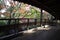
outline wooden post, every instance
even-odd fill
[[[43,14],[42,11],[44,10],[41,9],[40,20],[40,28],[42,24],[42,18]]]
[[[27,19],[27,31],[29,28],[29,19]]]
[[[35,19],[35,23],[34,23],[36,27],[37,23],[37,19]]]

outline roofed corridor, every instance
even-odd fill
[[[60,12],[59,9],[60,11],[59,7],[60,9],[59,2],[58,1],[60,0],[52,0],[54,1],[50,0],[45,0],[47,1],[43,0],[25,0],[27,1],[23,0],[0,0],[0,40],[56,40],[60,39],[60,19],[59,21],[60,17],[60,15],[59,14]]]
[[[4,37],[0,37],[0,39],[5,39],[6,37],[6,40],[55,40],[56,39],[56,40],[60,37],[58,37],[60,32],[60,23],[57,22],[57,24],[53,23],[53,25],[43,25],[45,26],[41,25],[41,27],[37,27],[23,31],[21,31],[15,34],[12,34],[13,36],[13,38],[10,34],[10,38],[9,35]],[[14,37],[16,34],[18,36]],[[55,36],[56,38],[54,38]],[[31,26],[30,25],[30,27],[31,27]],[[22,34],[21,35],[21,33],[22,33]]]

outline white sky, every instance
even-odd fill
[[[6,8],[4,8],[0,10],[1,14],[2,13],[6,12]]]
[[[10,6],[11,6],[10,2],[8,1],[10,0],[4,0],[5,5]]]
[[[5,17],[2,13],[1,16],[1,17]]]

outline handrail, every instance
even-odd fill
[[[13,26],[17,25],[18,26],[17,27],[22,25],[26,25],[28,29],[29,24],[30,25],[36,25],[37,19],[32,18],[28,19],[30,18],[11,18],[9,19],[0,19],[1,20],[15,20],[15,22],[16,22],[17,19],[18,21],[18,23],[16,24],[17,23],[13,24],[12,25]],[[0,38],[1,39],[7,38],[16,34],[10,34],[12,35],[8,35]],[[19,23],[19,21],[21,21],[22,20],[27,20],[27,22],[25,23]],[[3,25],[3,27],[6,26],[6,27],[11,26],[11,24],[7,24],[9,25]],[[34,22],[30,22],[29,23],[30,19],[34,20]]]
[[[27,24],[28,27],[30,23],[31,25],[33,23],[35,26],[37,23],[37,19],[33,18],[12,18],[6,19],[8,18],[2,18],[4,19],[0,19],[1,20],[7,20],[11,22],[11,20],[14,20],[15,21],[14,25],[15,23],[16,25],[16,20],[18,20],[18,22],[17,24],[22,25]],[[27,20],[27,22],[20,23],[19,21],[23,21],[21,20]],[[33,22],[29,21],[31,20],[35,20]],[[12,25],[9,23],[8,21],[8,25]],[[4,24],[3,26],[5,26]],[[1,26],[1,25],[0,24],[0,26]]]
[[[4,19],[0,19],[1,20],[20,20],[25,19],[23,20],[28,19],[36,19],[34,18],[2,18]]]

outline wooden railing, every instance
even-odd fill
[[[13,18],[9,18],[11,19],[0,19],[1,20],[8,20],[7,25],[0,25],[0,30],[1,30],[6,33],[7,33],[7,35],[0,37],[1,39],[8,38],[9,37],[10,39],[10,36],[16,35],[14,34],[16,33],[19,34],[19,32],[24,31],[20,28],[23,26],[26,27],[24,26],[28,27],[26,29],[31,25],[35,25],[36,26],[38,22],[37,20],[39,19],[37,19],[29,18],[31,19],[27,18],[15,18],[17,19]],[[15,33],[11,33],[10,35],[8,30],[9,30],[13,29],[15,30]],[[11,20],[15,21],[14,22],[14,24],[11,24]],[[17,28],[18,31],[16,31]],[[22,22],[20,22],[21,20]],[[33,20],[33,21],[32,22],[32,20]],[[23,22],[23,21],[24,21],[25,22]],[[40,22],[39,21],[39,23],[40,23]],[[12,35],[12,34],[13,34],[14,35]]]
[[[10,34],[8,33],[9,34],[1,37],[0,37],[0,39],[5,39],[5,38],[8,38],[9,39],[9,38],[13,38],[14,37],[14,35],[17,35],[20,34],[21,31],[24,31],[21,29],[22,26],[24,26],[25,27],[26,26],[28,28],[29,26],[34,25],[37,27],[36,25],[38,24],[38,25],[40,25],[40,22],[38,21],[38,19],[33,19],[33,18],[30,18],[30,19],[29,18],[16,18],[16,19],[12,18],[11,19],[0,19],[0,20],[8,20],[8,22],[7,25],[0,25],[0,29],[2,29],[2,31],[4,31],[4,32],[10,32],[6,30],[7,28],[9,31],[10,29],[14,29],[15,30],[15,33]],[[15,21],[14,24],[11,24],[11,20],[13,20]],[[19,22],[23,20],[24,22]],[[43,24],[44,22],[41,23]],[[31,21],[34,20],[34,21]],[[26,20],[24,21],[24,20]],[[25,22],[25,21],[27,21]],[[16,29],[18,29],[16,30]],[[49,23],[49,22],[48,22]],[[20,28],[19,27],[20,27]],[[18,30],[18,31],[17,31]]]
[[[18,25],[22,25],[26,24],[28,27],[30,23],[31,26],[32,24],[36,25],[37,23],[37,21],[38,19],[29,18],[31,19],[27,18],[18,18],[14,19],[16,18],[12,18],[10,19],[0,19],[1,20],[8,20],[7,26],[8,25],[14,25],[9,23],[11,23],[11,19],[12,20],[16,21],[13,23],[16,25],[20,24]],[[4,25],[0,25],[1,26],[6,26]],[[23,23],[19,22],[22,21]],[[32,22],[32,20],[33,20],[33,21]],[[27,22],[25,22],[25,21],[26,21]],[[24,21],[24,22],[23,22],[23,21]]]

